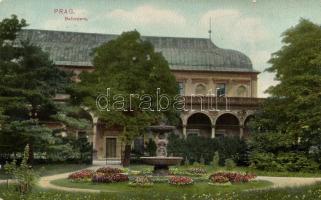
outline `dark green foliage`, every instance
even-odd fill
[[[12,161],[11,163],[7,163],[4,168],[5,168],[6,173],[11,177],[17,181],[17,189],[22,195],[31,192],[36,183],[36,179],[38,175],[36,173],[32,168],[33,167],[28,165],[29,155],[29,146],[27,145],[24,150],[22,161],[18,166],[16,160]]]
[[[270,171],[278,171],[301,172],[310,172],[317,171],[319,168],[319,164],[302,153],[298,152],[289,152],[285,153],[280,153],[276,155],[272,153],[252,153],[250,157],[250,160],[252,164],[252,167],[254,167],[261,170]]]
[[[238,165],[246,165],[248,161],[247,160],[247,146],[245,142],[237,137],[233,137],[215,138],[213,139],[196,136],[190,136],[185,139],[181,138],[178,135],[172,134],[168,137],[169,142],[167,148],[169,154],[173,154],[175,156],[181,156],[188,159],[190,163],[196,162],[200,162],[204,159],[205,164],[209,164],[213,161],[213,157],[216,151],[218,152],[219,156],[219,161],[220,165],[224,165],[225,160],[230,158],[234,160]]]
[[[22,28],[26,26],[26,22],[23,19],[19,21],[17,17],[13,15],[12,17],[3,19],[0,23],[0,153],[16,154],[23,151],[23,147],[29,144],[30,150],[30,160],[32,163],[34,154],[45,153],[50,154],[54,151],[61,153],[74,152],[73,148],[63,144],[60,138],[54,134],[60,130],[52,130],[45,126],[47,122],[59,121],[65,124],[67,128],[86,129],[88,124],[86,120],[78,119],[83,117],[73,115],[68,108],[68,102],[62,106],[53,101],[53,97],[58,93],[65,92],[69,86],[70,80],[70,74],[58,69],[50,59],[48,54],[44,52],[38,47],[26,41],[19,40],[17,36]]]
[[[321,163],[318,154],[320,152],[321,132],[321,72],[320,68],[321,64],[321,48],[320,44],[321,38],[321,27],[305,19],[301,19],[299,24],[289,29],[283,33],[283,40],[284,46],[278,51],[273,54],[269,62],[272,66],[266,71],[275,73],[278,84],[269,88],[267,91],[271,96],[263,103],[261,110],[257,113],[253,122],[251,123],[252,129],[257,134],[252,134],[249,144],[252,152],[252,158],[258,168],[273,168],[283,170],[292,170],[297,171],[315,169],[315,163],[309,158],[313,157],[315,161]],[[298,152],[298,157],[293,156],[293,152]],[[270,162],[270,166],[266,165]],[[303,163],[306,162],[308,166]]]
[[[147,152],[149,156],[154,156],[156,155],[156,151],[157,147],[155,141],[153,139],[149,139],[147,143],[146,142],[146,147],[145,151]]]
[[[145,132],[145,128],[150,125],[155,124],[165,115],[169,119],[175,119],[176,113],[172,108],[165,112],[161,112],[157,111],[156,91],[159,87],[162,94],[165,94],[172,99],[177,93],[178,89],[175,78],[171,72],[167,62],[163,56],[159,53],[155,52],[154,48],[150,42],[142,40],[139,33],[135,30],[130,32],[125,32],[117,38],[106,43],[96,48],[94,52],[93,64],[95,67],[95,71],[90,73],[82,73],[80,76],[81,82],[74,85],[71,91],[73,102],[77,104],[86,106],[110,126],[118,127],[122,133],[122,139],[125,144],[123,164],[128,166],[130,151],[130,145],[135,138]],[[96,100],[99,95],[106,95],[107,88],[110,88],[109,105],[108,107],[109,111],[105,110],[101,110],[97,107]],[[152,100],[142,106],[140,97],[147,94],[151,96]],[[120,98],[113,98],[116,94]]]
[[[232,170],[234,169],[236,165],[233,159],[226,159],[224,163],[224,166],[227,168],[225,169]]]

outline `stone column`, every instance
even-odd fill
[[[183,129],[183,134],[184,138],[187,138],[187,130],[186,129],[187,125],[185,124],[184,123],[182,127]]]
[[[93,121],[93,135],[92,139],[93,149],[93,158],[94,160],[97,159],[97,126],[98,118],[94,118]]]
[[[212,125],[211,128],[211,138],[215,138],[215,125]]]
[[[244,126],[240,126],[240,137],[242,140],[244,133]]]

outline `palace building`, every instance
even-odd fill
[[[208,38],[153,37],[152,37],[143,35],[143,39],[151,42],[154,46],[156,51],[161,52],[168,62],[171,70],[177,80],[179,86],[180,94],[186,97],[186,107],[193,108],[181,113],[181,123],[177,128],[176,133],[184,137],[191,135],[198,135],[209,138],[229,136],[246,137],[249,135],[249,130],[247,125],[249,120],[263,99],[257,97],[257,77],[259,72],[254,70],[250,59],[242,53],[234,50],[219,48]],[[22,39],[28,39],[31,43],[41,47],[46,52],[48,52],[55,65],[63,70],[71,71],[75,74],[74,81],[79,81],[78,76],[82,71],[95,71],[92,61],[91,53],[94,48],[117,37],[118,35],[41,30],[23,30],[19,36]],[[77,130],[75,136],[88,135],[94,149],[97,154],[95,159],[100,160],[110,159],[120,160],[123,146],[118,131],[109,129],[108,125],[92,114],[89,113],[88,117],[92,122],[92,128],[89,130]],[[215,110],[203,109],[199,108],[201,104],[214,104]],[[207,94],[213,90],[218,98],[214,98],[214,102]],[[64,99],[66,95],[57,95],[56,99],[60,100]]]

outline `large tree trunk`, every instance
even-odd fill
[[[128,167],[130,163],[130,156],[131,150],[131,146],[130,144],[126,144],[125,147],[124,154],[122,155],[124,155],[122,160],[122,164],[124,167]]]

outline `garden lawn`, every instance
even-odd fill
[[[188,192],[188,190],[177,187],[173,187],[174,189],[168,192],[166,191],[150,190],[130,192],[112,193],[105,193],[95,194],[66,192],[50,190],[45,190],[37,188],[31,193],[23,198],[17,194],[11,186],[7,189],[6,185],[0,185],[0,198],[7,200],[18,200],[22,199],[27,200],[55,200],[59,199],[68,200],[126,200],[161,200],[165,199],[172,200],[179,200],[183,199],[190,200],[208,200],[212,199],[219,200],[275,200],[273,199],[291,200],[295,199],[314,200],[321,199],[321,184],[317,184],[312,186],[307,186],[295,188],[284,188],[255,191],[240,191],[230,192],[222,191],[214,193]]]
[[[34,167],[34,170],[41,176],[47,176],[51,175],[64,173],[71,172],[90,167],[90,165],[80,164],[43,164],[39,165],[35,165]],[[3,179],[7,179],[7,175],[6,175],[4,170],[3,167],[2,168],[0,171],[0,180]]]
[[[225,171],[246,172],[253,173],[258,176],[263,176],[282,177],[320,177],[321,179],[321,169],[320,171],[312,172],[275,172],[263,171],[248,167],[236,167],[231,170],[228,170],[224,167],[217,167],[215,168],[210,165],[205,165],[205,169],[206,168],[208,172],[207,174],[209,174],[220,171]],[[152,166],[144,165],[130,165],[130,170],[138,171],[144,169],[148,169],[152,170],[153,168]],[[191,167],[193,167],[193,165],[189,165],[191,166],[180,166],[174,167],[181,170],[185,170]]]
[[[60,179],[50,182],[53,184],[60,186],[68,187],[73,188],[77,188],[94,189],[109,192],[119,192],[124,193],[128,192],[131,193],[135,192],[150,193],[169,193],[174,192],[172,193],[178,192],[185,193],[189,195],[195,194],[210,193],[227,192],[236,191],[240,191],[248,189],[253,189],[267,187],[271,185],[271,183],[266,181],[252,181],[248,183],[233,184],[228,186],[216,186],[208,184],[208,182],[198,182],[191,185],[179,186],[171,185],[168,183],[154,183],[154,185],[150,187],[137,187],[129,186],[127,182],[125,183],[109,183],[105,184],[103,183],[97,184],[90,182],[74,182],[67,179]]]

